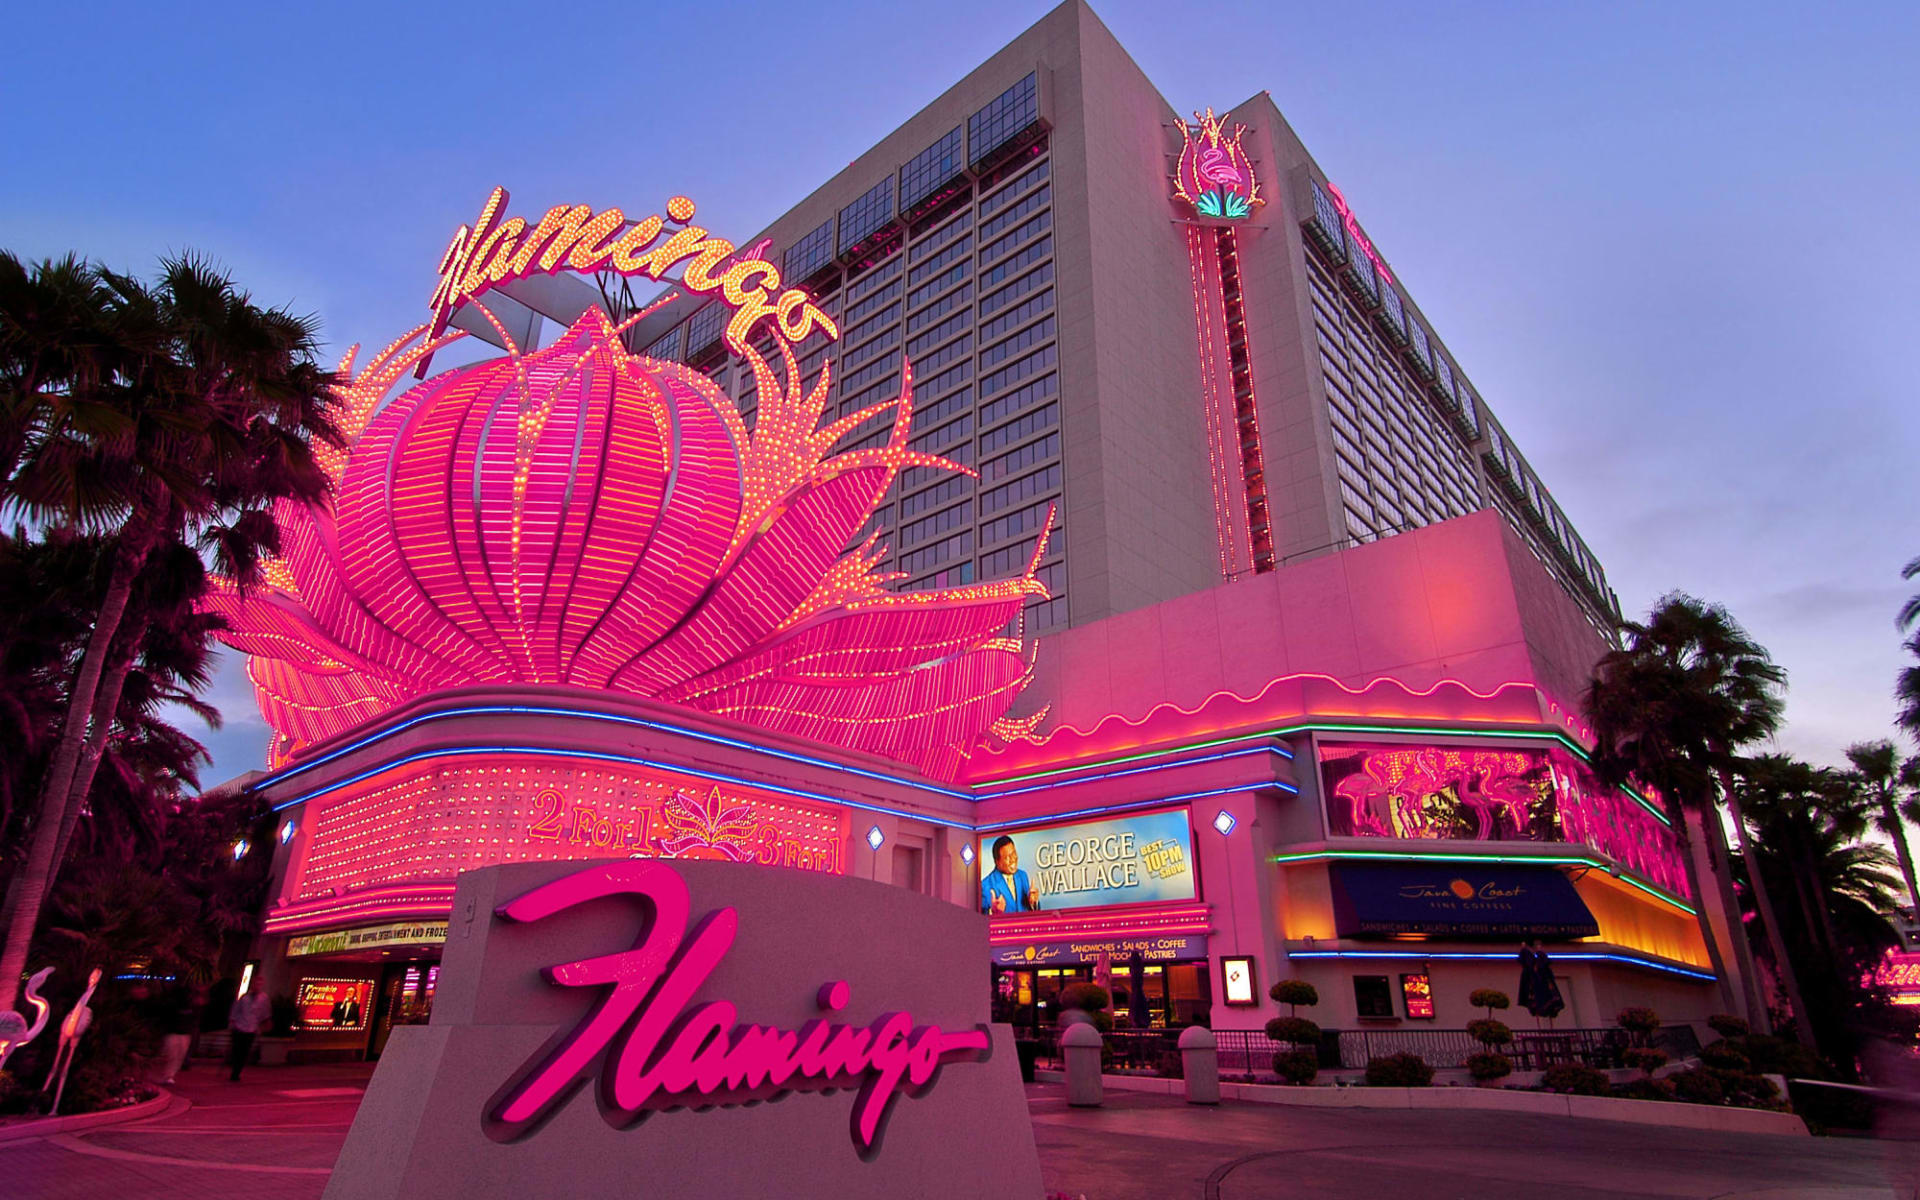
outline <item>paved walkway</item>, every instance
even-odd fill
[[[1911,1200],[1920,1195],[1920,1143],[1732,1135],[1499,1113],[1324,1109],[1241,1104],[1202,1109],[1159,1095],[1111,1092],[1102,1110],[1070,1110],[1058,1085],[1028,1089],[1046,1186],[1095,1200],[1236,1200],[1279,1196],[1371,1200],[1593,1200],[1600,1197],[1694,1197],[1721,1200]],[[0,1195],[11,1200],[308,1200],[319,1197],[370,1073],[364,1065],[251,1068],[243,1084],[228,1084],[223,1072],[202,1066],[184,1074],[176,1091],[192,1105],[140,1123],[0,1145]]]

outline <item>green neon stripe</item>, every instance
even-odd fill
[[[1617,875],[1607,870],[1607,864],[1588,856],[1475,854],[1471,853],[1430,853],[1395,851],[1327,850],[1271,856],[1269,862],[1283,864],[1332,859],[1493,862],[1518,864],[1581,865],[1600,870],[1690,915],[1699,915],[1696,909],[1661,890],[1623,873]]]

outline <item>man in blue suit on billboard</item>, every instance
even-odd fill
[[[992,844],[994,869],[983,876],[981,887],[981,912],[995,915],[1011,912],[1039,911],[1040,906],[1037,888],[1033,887],[1026,873],[1018,868],[1018,856],[1014,841],[1010,836],[1002,835]]]

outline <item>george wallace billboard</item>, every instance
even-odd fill
[[[1097,907],[1109,905],[1197,899],[1198,887],[1188,810],[1176,809],[1080,823],[1031,827],[982,837],[977,848],[982,871],[978,901],[980,910],[991,916]]]

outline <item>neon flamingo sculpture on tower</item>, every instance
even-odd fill
[[[28,980],[23,993],[26,1001],[37,1010],[31,1023],[19,1012],[10,1010],[0,1011],[0,1070],[4,1070],[7,1062],[15,1051],[38,1036],[48,1022],[51,1005],[41,997],[40,990],[55,968],[47,967],[33,974]]]

